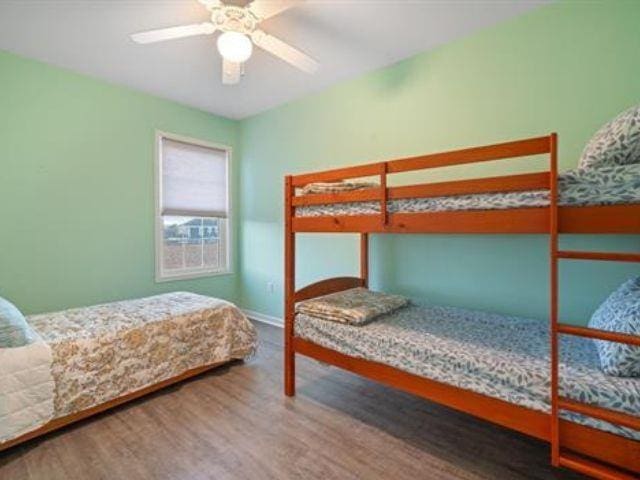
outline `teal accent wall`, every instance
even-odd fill
[[[0,52],[0,294],[10,299],[26,313],[31,313],[137,297],[174,290],[188,290],[236,301],[237,275],[156,284],[154,278],[154,142],[156,129],[238,147],[238,123],[173,103],[8,54]],[[238,192],[238,155],[233,157],[233,191]]]
[[[640,101],[640,2],[557,2],[469,37],[253,117],[241,123],[241,304],[246,308],[278,317],[282,315],[283,281],[283,175],[541,135],[554,131],[559,133],[561,170],[574,167],[587,140],[599,126],[625,108]],[[372,286],[434,302],[542,318],[548,318],[548,257],[546,236],[512,236],[378,235],[372,239]],[[582,324],[607,293],[628,276],[639,271],[637,266],[572,262],[561,265],[562,317]],[[358,273],[357,237],[345,235],[300,236],[297,264],[299,286],[330,276]],[[530,170],[534,160],[488,164],[481,168],[464,167],[437,173],[433,178],[452,178]],[[564,247],[640,250],[638,237],[564,238]],[[274,282],[276,289],[271,294],[267,283]]]

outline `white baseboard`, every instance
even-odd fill
[[[284,326],[282,319],[272,316],[266,315],[261,313],[245,309],[241,309],[247,317],[253,320],[281,328],[285,327]]]

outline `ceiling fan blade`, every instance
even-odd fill
[[[241,75],[242,63],[231,62],[223,58],[222,71],[222,83],[225,85],[231,85],[239,83]]]
[[[137,43],[145,44],[193,36],[211,34],[215,32],[216,28],[212,23],[206,22],[205,23],[186,25],[148,31],[136,33],[131,35],[131,39]]]
[[[267,19],[303,2],[305,0],[254,0],[249,5],[249,10],[261,20]]]
[[[311,74],[317,71],[319,64],[313,59],[300,51],[277,38],[260,30],[256,30],[250,35],[256,45],[277,57],[299,69],[307,73]]]

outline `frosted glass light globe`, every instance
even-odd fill
[[[249,59],[252,53],[253,46],[251,40],[245,35],[241,33],[229,31],[221,34],[217,40],[217,47],[221,55],[228,61],[236,63],[242,63]]]

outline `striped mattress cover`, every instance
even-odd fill
[[[611,166],[583,169],[574,169],[560,174],[558,180],[560,206],[590,206],[640,203],[640,163],[631,165]],[[388,213],[409,213],[466,210],[498,210],[502,209],[543,207],[549,205],[549,192],[545,190],[464,195],[423,198],[397,199],[388,201],[387,206]],[[372,215],[380,213],[380,202],[375,201],[303,206],[296,208],[296,216],[301,217],[355,215]]]
[[[300,314],[295,318],[295,335],[319,345],[351,356],[386,364],[410,373],[536,410],[546,412],[550,411],[549,389],[550,368],[548,324],[542,321],[449,307],[412,305],[383,316],[364,326],[351,326]],[[623,378],[606,375],[601,371],[598,357],[593,341],[577,337],[561,336],[561,395],[578,400],[637,415],[640,411],[640,378]],[[567,412],[562,415],[573,421],[634,439],[640,440],[640,432]]]

